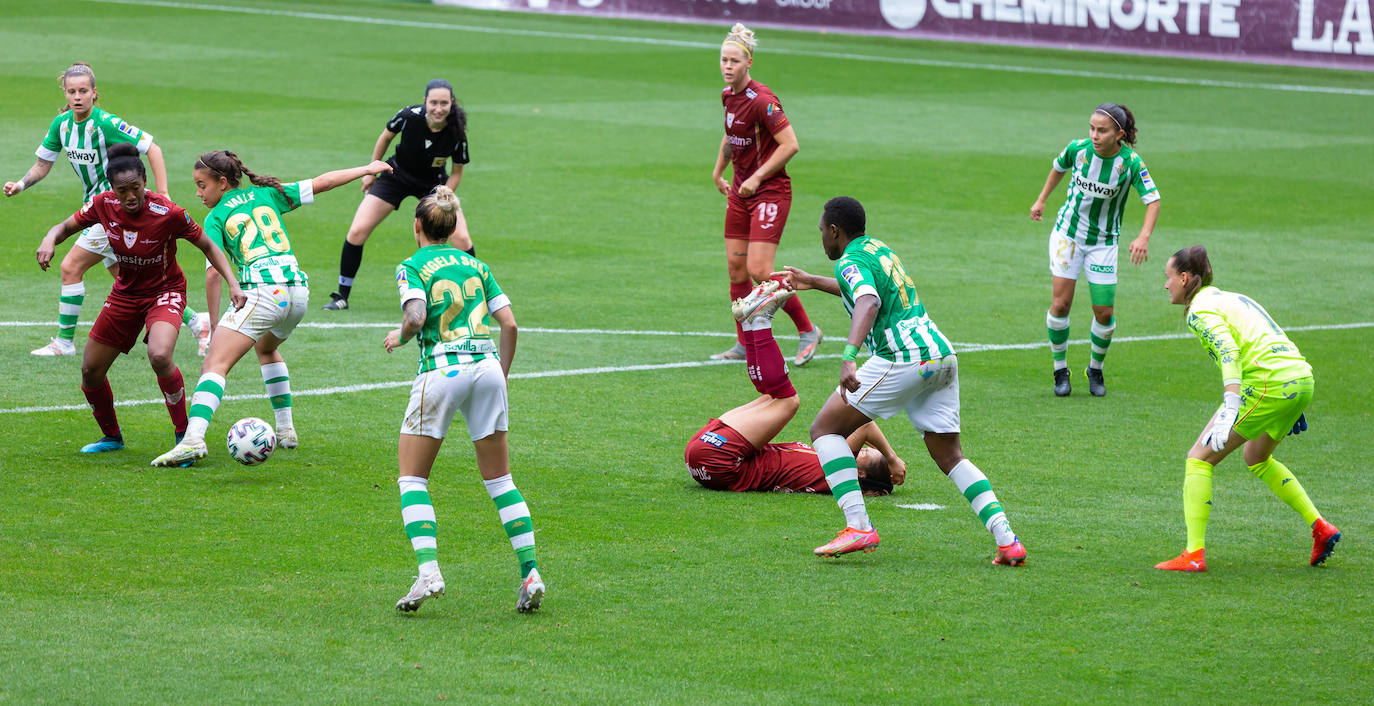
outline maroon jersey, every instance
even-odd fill
[[[176,260],[176,238],[195,240],[203,233],[201,227],[188,217],[186,211],[164,196],[151,191],[145,192],[145,203],[139,213],[131,214],[127,212],[114,192],[108,191],[96,195],[74,215],[75,221],[84,228],[99,224],[104,228],[112,248],[118,259],[119,273],[110,293],[132,298],[143,298],[169,291],[186,291],[186,279]]]
[[[733,171],[732,193],[738,194],[739,186],[772,156],[778,144],[773,135],[790,126],[777,97],[764,84],[751,80],[742,92],[734,94],[728,86],[722,91],[722,100],[725,110],[725,129],[731,152]],[[790,192],[790,180],[784,167],[760,184],[758,194]]]
[[[733,428],[717,419],[713,419],[693,436],[684,453],[684,460],[692,477],[707,488],[736,491],[818,492],[830,493],[817,453],[809,445],[801,443],[767,444],[758,450]]]

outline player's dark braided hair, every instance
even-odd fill
[[[1111,119],[1118,129],[1124,132],[1122,142],[1134,146],[1137,136],[1137,130],[1133,114],[1125,105],[1112,103],[1104,103],[1097,107],[1093,112],[1105,114]]]
[[[1201,245],[1195,245],[1177,251],[1172,257],[1175,271],[1192,275],[1186,289],[1185,301],[1190,303],[1198,290],[1212,283],[1213,275],[1206,248]]]
[[[822,219],[824,223],[837,226],[851,239],[864,236],[866,227],[866,214],[861,204],[853,197],[841,196],[830,199],[824,206]]]
[[[247,168],[235,153],[225,150],[217,150],[200,155],[193,169],[202,169],[210,172],[216,177],[224,177],[232,188],[238,188],[243,176],[247,176],[252,185],[274,188],[286,198],[289,203],[293,203],[279,179],[269,175],[258,175]]]
[[[447,80],[435,78],[426,83],[425,95],[426,101],[430,91],[437,89],[445,89],[449,92],[452,105],[446,121],[447,131],[456,142],[466,130],[466,113],[458,103],[453,87]]]
[[[115,175],[131,171],[136,172],[142,180],[146,181],[146,171],[136,146],[130,143],[116,143],[106,149],[107,163],[105,169],[107,179],[113,180]]]

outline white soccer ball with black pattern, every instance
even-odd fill
[[[243,465],[256,465],[264,462],[271,456],[276,446],[276,436],[272,426],[260,418],[249,417],[241,419],[232,425],[227,435],[227,449],[230,456]]]

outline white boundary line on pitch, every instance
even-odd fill
[[[89,0],[90,2],[283,17],[415,28],[464,31],[480,33],[549,38],[667,46],[697,49],[717,49],[719,44],[692,41],[505,28],[287,10],[178,2],[167,0]],[[1118,73],[1100,72],[1066,69],[938,60],[809,50],[769,48],[769,52],[775,54],[907,65],[1063,76],[1069,77],[1118,80],[1123,77]],[[1248,90],[1252,89],[1359,96],[1374,96],[1374,89],[1214,80],[1163,76],[1131,75],[1129,80],[1153,83]]]
[[[512,379],[530,379],[703,367],[734,364],[740,362],[731,360],[708,360],[670,363],[594,367],[511,374]],[[411,386],[413,380],[364,384],[296,391],[292,392],[293,397],[343,394]],[[1002,344],[952,343],[960,353],[1011,350],[1027,350],[1049,347],[1047,340],[1032,343]],[[0,409],[0,415],[7,414],[85,410],[89,405],[79,404]],[[1353,323],[1288,327],[1287,331],[1344,330],[1374,327],[1374,322]],[[1182,333],[1113,338],[1115,343],[1191,339],[1193,334]],[[711,336],[723,335],[718,333],[630,331],[605,330],[609,333],[628,335]],[[55,325],[55,322],[30,322],[0,321],[0,327]],[[116,406],[138,406],[164,403],[162,399],[115,402]],[[250,395],[231,395],[223,398],[230,401],[260,399],[268,399],[265,394]],[[577,333],[602,330],[596,329],[539,329],[551,333]],[[816,355],[814,359],[839,359],[839,354]],[[1089,344],[1088,338],[1069,341],[1073,345]],[[389,324],[373,324],[379,327],[393,325]]]

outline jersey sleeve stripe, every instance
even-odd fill
[[[61,153],[57,151],[51,150],[41,144],[35,152],[35,154],[39,159],[50,162],[55,162]]]
[[[313,180],[302,180],[296,184],[299,188],[300,202],[301,206],[313,203],[314,199],[313,186]]]
[[[424,290],[417,288],[410,288],[401,293],[401,305],[404,306],[409,301],[414,300],[427,301],[427,296]]]
[[[489,299],[487,303],[489,312],[494,312],[501,309],[509,307],[511,303],[508,297],[503,293]]]
[[[852,295],[853,301],[857,304],[860,297],[867,295],[875,296],[880,298],[877,291],[872,285],[866,283],[862,283],[852,291]]]
[[[150,134],[144,131],[136,144],[136,147],[141,154],[146,154],[151,147],[154,141],[154,137]]]

